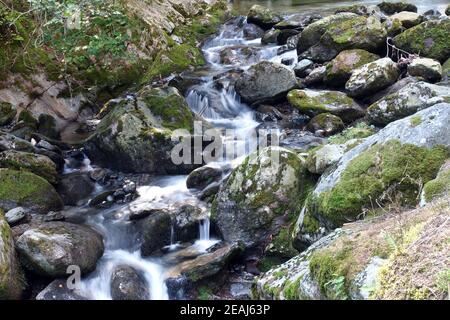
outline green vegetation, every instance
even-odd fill
[[[182,44],[177,43],[162,28],[159,34],[140,17],[130,11],[125,0],[9,0],[0,3],[0,38],[2,45],[0,52],[0,72],[5,80],[9,72],[16,72],[31,80],[30,76],[43,70],[49,79],[66,81],[69,85],[69,95],[77,91],[95,88],[100,99],[106,100],[120,93],[127,88],[181,71],[192,65],[196,66],[205,63],[197,42],[215,32],[226,8],[224,1],[202,11],[200,15],[188,19],[186,23],[175,29],[173,33],[181,38]]]

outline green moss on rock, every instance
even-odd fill
[[[433,20],[427,21],[405,31],[394,38],[394,42],[396,46],[411,53],[419,54],[422,56],[438,60],[442,63],[450,56],[450,44],[448,40],[450,37],[450,19],[444,19],[442,20]]]
[[[389,199],[398,199],[402,205],[413,205],[417,203],[420,186],[434,178],[448,154],[448,150],[444,147],[437,146],[430,149],[423,148],[408,144],[402,144],[397,141],[390,141],[382,145],[377,145],[367,150],[352,160],[342,174],[339,182],[333,188],[318,195],[310,209],[324,217],[335,225],[340,225],[350,220],[355,220],[365,207],[370,206],[379,201],[383,202]]]
[[[0,169],[0,208],[7,210],[20,206],[32,208],[42,213],[46,213],[53,210],[56,211],[60,210],[63,206],[62,200],[53,187],[44,179],[32,173],[24,171],[20,171],[9,169]]]
[[[448,160],[445,165],[441,168],[436,178],[426,183],[423,190],[426,202],[429,202],[438,197],[443,196],[450,192],[450,166]]]
[[[379,59],[379,56],[361,49],[354,49],[352,50],[346,50],[339,53],[327,66],[324,81],[328,84],[335,86],[344,86],[346,81],[350,78],[352,71],[356,68],[358,68],[368,63]]]
[[[364,115],[363,110],[358,106],[354,100],[343,93],[338,91],[329,91],[293,90],[288,93],[287,98],[290,104],[301,112],[310,116],[315,116],[322,113],[330,113],[340,117],[345,122],[351,121]]]
[[[44,178],[52,184],[56,184],[58,181],[58,173],[55,165],[48,157],[31,153],[30,153],[11,150],[0,153],[0,167],[13,169],[18,170],[22,170],[29,171],[35,174]]]

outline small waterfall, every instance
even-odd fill
[[[199,240],[204,241],[209,241],[210,239],[210,219],[208,218],[205,219],[200,221],[199,228]]]

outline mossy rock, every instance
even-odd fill
[[[389,58],[382,58],[364,65],[354,70],[350,78],[344,86],[350,97],[362,98],[382,90],[395,83],[399,77],[399,71],[397,65]]]
[[[358,68],[366,64],[374,61],[381,58],[377,55],[361,49],[354,49],[352,50],[346,50],[339,53],[327,66],[326,73],[324,78],[324,82],[329,85],[336,86],[344,86],[350,77],[354,69]]]
[[[450,99],[450,90],[444,86],[435,85],[420,81],[419,82],[411,83],[405,86],[396,92],[386,96],[373,104],[367,109],[367,115],[370,123],[382,126],[399,119],[406,117],[440,102],[445,101]],[[418,125],[418,123],[412,123],[412,125]]]
[[[432,20],[424,22],[396,36],[393,40],[396,46],[411,53],[419,54],[422,56],[438,60],[442,63],[450,56],[450,44],[448,40],[450,37],[450,19],[444,19],[442,20]]]
[[[137,93],[136,99],[122,99],[109,104],[104,113],[109,112],[102,119],[93,135],[86,141],[85,145],[87,154],[98,163],[104,166],[128,172],[151,173],[165,174],[170,173],[190,173],[197,165],[189,164],[175,164],[171,159],[171,152],[177,141],[172,141],[171,136],[174,129],[183,129],[189,140],[196,117],[190,109],[184,99],[176,89],[171,87],[163,88],[150,88],[146,87]]]
[[[352,221],[358,218],[364,208],[369,207],[374,203],[384,203],[395,198],[402,206],[414,205],[418,203],[419,192],[421,184],[429,181],[435,178],[442,164],[448,156],[448,151],[447,147],[437,146],[429,149],[409,144],[402,144],[398,141],[393,140],[381,145],[376,145],[363,152],[353,159],[342,173],[340,179],[334,187],[315,196],[309,208],[315,215],[319,215],[336,226],[340,225],[348,221]]]
[[[25,281],[21,266],[17,256],[12,232],[5,218],[2,210],[0,208],[0,300],[7,300],[9,299],[14,300],[20,299],[25,286]]]
[[[329,16],[314,22],[306,27],[302,32],[299,39],[297,50],[299,54],[300,54],[319,42],[321,38],[326,31],[329,25],[336,23],[342,22],[358,17],[355,13],[341,13],[334,15]]]
[[[417,7],[413,4],[408,3],[399,1],[400,2],[391,2],[383,1],[383,2],[377,5],[380,9],[380,10],[386,14],[391,15],[398,12],[406,11],[413,12],[417,12]]]
[[[163,127],[171,130],[180,129],[185,129],[191,132],[193,131],[193,125],[195,118],[194,114],[190,110],[183,96],[178,91],[178,90],[172,87],[166,88],[145,88],[139,92],[138,104],[141,101],[145,103],[145,107],[149,109],[153,115],[157,117]]]
[[[317,31],[324,31],[316,36],[312,37],[312,40],[320,39],[311,45],[307,51],[303,53],[301,52],[306,46],[306,44],[300,44],[300,48],[299,52],[302,58],[308,58],[318,62],[325,62],[334,58],[341,51],[351,49],[361,49],[373,52],[378,52],[385,44],[387,36],[387,31],[379,20],[373,16],[366,17],[355,15],[346,19],[338,18],[329,20],[324,26],[317,28]],[[341,13],[334,16],[346,16],[351,15],[351,13]],[[311,43],[311,39],[307,39],[307,43]],[[299,42],[303,41],[301,35]]]
[[[253,23],[265,29],[269,29],[278,23],[282,21],[282,17],[280,15],[265,7],[260,5],[253,5],[250,9],[247,15],[247,20],[249,23]]]
[[[436,178],[430,181],[424,185],[423,193],[423,197],[426,202],[431,202],[433,199],[447,195],[450,193],[450,162],[448,159],[440,170]]]
[[[55,190],[52,185],[43,178],[38,176],[33,173],[25,171],[20,171],[9,169],[0,169],[0,207],[4,210],[9,210],[21,206],[35,210],[40,213],[46,213],[50,211],[57,211],[62,209],[63,205],[62,200]]]
[[[29,171],[37,175],[42,177],[52,184],[56,184],[58,181],[58,174],[55,163],[48,158],[47,156],[24,152],[11,150],[0,152],[0,167],[13,169],[18,170],[22,170]]]
[[[0,102],[0,126],[4,126],[10,124],[14,119],[17,113],[17,111],[10,103],[4,102]]]
[[[103,238],[99,233],[88,227],[64,222],[50,222],[28,230],[23,233],[16,241],[16,247],[20,255],[21,261],[26,268],[33,273],[41,276],[54,278],[67,276],[67,268],[74,265],[78,266],[82,274],[86,274],[94,270],[99,259],[103,255],[104,249]]]
[[[310,188],[312,181],[307,175],[301,158],[296,154],[288,149],[273,147],[269,147],[248,156],[244,162],[233,171],[226,184],[222,187],[213,204],[211,211],[211,217],[217,224],[225,240],[231,242],[242,241],[247,248],[256,246],[266,242],[272,234],[279,234],[279,226],[276,221],[284,220],[287,225],[295,219],[299,213],[307,192]]]
[[[364,110],[351,98],[344,93],[337,91],[332,91],[320,90],[316,91],[310,90],[293,90],[289,92],[287,97],[290,104],[301,112],[310,116],[315,116],[322,113],[329,113],[338,116],[345,122],[350,122],[365,115],[364,114]]]
[[[308,130],[314,133],[320,134],[324,136],[327,136],[335,134],[338,132],[342,131],[345,127],[344,123],[340,117],[327,113],[323,113],[318,115],[311,119],[306,128]]]

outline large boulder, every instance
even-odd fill
[[[269,29],[278,23],[282,21],[282,17],[280,15],[265,7],[260,5],[253,5],[250,9],[247,16],[247,22],[256,24],[264,29]]]
[[[11,299],[20,299],[24,288],[24,279],[21,267],[17,257],[12,232],[6,220],[3,215],[3,213],[0,209],[0,287],[0,300]]]
[[[235,86],[237,93],[239,94],[243,101],[251,104],[260,102],[277,100],[284,97],[287,92],[293,89],[298,85],[295,74],[292,70],[281,64],[267,61],[263,61],[249,68],[241,77],[237,79]]]
[[[435,59],[443,63],[450,55],[450,44],[448,40],[450,36],[450,19],[443,19],[441,20],[432,20],[424,22],[414,27],[409,29],[398,35],[393,40],[394,44],[398,47],[410,53],[419,54],[424,57]]]
[[[372,16],[368,17],[360,16],[349,13],[339,13],[337,15],[325,18],[314,23],[308,26],[302,33],[299,40],[298,51],[302,57],[311,59],[318,62],[323,62],[331,60],[341,51],[349,49],[362,49],[373,52],[379,51],[385,44],[387,36],[387,31],[379,20]]]
[[[366,207],[376,203],[381,204],[389,199],[397,199],[400,205],[407,204],[411,205],[417,204],[418,194],[421,183],[425,183],[435,177],[440,167],[448,155],[447,149],[450,145],[450,129],[448,125],[450,117],[449,104],[441,103],[416,113],[415,115],[393,122],[377,133],[367,138],[362,143],[345,153],[333,169],[324,173],[316,186],[309,204],[309,213],[318,219],[325,220],[333,226],[339,225],[347,221],[355,219]],[[421,121],[414,124],[414,119],[419,117]]]
[[[446,101],[450,101],[450,88],[445,86],[440,86],[431,84],[424,82],[418,82],[414,83],[410,83],[396,92],[386,96],[369,107],[367,111],[368,118],[371,123],[379,125],[385,125],[391,122],[413,114],[420,110],[424,109],[441,102]],[[418,117],[413,119],[412,125],[418,125],[422,120]]]
[[[408,66],[408,72],[410,76],[417,77],[422,77],[427,81],[432,83],[440,81],[442,77],[443,73],[442,67],[440,63],[434,59],[424,58],[415,58]]]
[[[411,12],[417,12],[417,7],[413,4],[408,3],[404,2],[391,2],[383,1],[383,2],[377,5],[383,13],[390,15],[400,12],[406,11]]]
[[[316,90],[307,90],[294,90],[288,93],[288,100],[290,104],[301,112],[310,116],[315,116],[322,113],[329,113],[340,117],[344,122],[350,122],[365,115],[364,114],[364,110],[351,98],[344,93],[338,91]]]
[[[88,173],[82,172],[75,172],[63,176],[57,186],[57,190],[61,196],[62,199],[65,205],[75,206],[80,203],[80,201],[87,199],[95,189],[95,185]]]
[[[329,85],[336,86],[344,86],[349,79],[354,69],[356,69],[366,64],[374,61],[380,58],[378,55],[371,53],[361,49],[355,49],[351,50],[345,50],[341,52],[328,64],[327,64],[325,77],[324,78],[324,82]]]
[[[319,42],[321,38],[326,31],[329,26],[335,23],[343,22],[354,18],[358,15],[351,13],[341,13],[339,14],[333,15],[325,17],[308,25],[302,32],[300,36],[298,45],[297,50],[299,54],[304,52]]]
[[[63,222],[50,222],[24,232],[18,239],[16,243],[16,247],[20,255],[21,261],[28,270],[34,273],[42,276],[55,278],[67,276],[67,268],[72,265],[78,266],[82,274],[88,273],[94,270],[98,259],[103,255],[104,247],[102,236],[91,228],[84,226]]]
[[[0,153],[0,167],[13,169],[18,170],[24,170],[29,171],[37,175],[42,177],[52,184],[56,184],[58,180],[58,174],[57,169],[55,163],[46,156],[32,153],[17,151],[13,150],[9,150]]]
[[[397,65],[389,58],[383,58],[364,65],[358,69],[354,70],[350,78],[346,83],[345,87],[350,96],[355,97],[363,97],[377,92],[391,85],[396,82],[399,76],[399,71]]]
[[[419,24],[423,21],[423,17],[419,14],[414,12],[402,11],[391,16],[390,18],[394,20],[398,20],[401,24],[403,27],[407,29],[415,26]]]
[[[171,244],[172,228],[172,219],[170,213],[164,210],[161,210],[151,214],[148,218],[141,221],[140,223],[142,231],[142,240],[141,251],[143,256],[149,256],[160,250],[164,247]]]
[[[113,271],[111,278],[111,295],[113,300],[150,300],[150,295],[147,283],[145,279],[133,268],[125,265],[121,265],[116,267]]]
[[[43,178],[27,171],[20,171],[9,169],[0,169],[0,208],[4,210],[9,210],[19,206],[32,209],[39,213],[46,213],[50,211],[57,211],[63,208],[63,203],[60,197],[57,193],[52,185]]]
[[[282,221],[296,216],[302,204],[302,200],[310,182],[306,177],[302,159],[296,154],[290,150],[278,147],[269,147],[248,156],[244,162],[232,172],[226,183],[222,187],[213,204],[211,211],[211,218],[215,221],[221,232],[226,242],[242,242],[247,248],[255,246],[265,242],[274,234],[276,234]]]
[[[150,88],[146,87],[139,91],[135,98],[128,98],[117,101],[110,101],[100,115],[106,114],[98,125],[95,133],[86,142],[85,149],[88,156],[96,162],[104,166],[127,172],[168,174],[175,173],[186,173],[191,171],[196,167],[191,164],[184,164],[176,165],[171,159],[171,151],[176,144],[171,138],[172,130],[179,129],[184,129],[192,133],[195,116],[189,108],[185,100],[174,87],[160,88]]]

